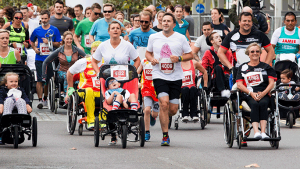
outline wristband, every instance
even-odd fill
[[[183,60],[182,56],[178,56],[179,58],[179,62],[183,61]]]
[[[296,59],[299,59],[300,58],[300,54],[298,53],[296,53],[295,57],[296,55]]]
[[[268,24],[270,21],[271,20],[267,20]]]

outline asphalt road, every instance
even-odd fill
[[[40,110],[36,109],[36,101],[34,101],[34,116],[38,116],[38,142],[37,147],[32,147],[31,141],[26,140],[20,145],[18,149],[14,149],[12,145],[4,145],[0,146],[0,168],[15,168],[19,169],[32,168],[43,168],[47,169],[58,168],[123,168],[158,168],[195,168],[208,169],[245,168],[245,166],[256,163],[262,168],[300,168],[298,161],[300,156],[299,152],[300,148],[300,128],[297,124],[292,130],[282,124],[281,131],[282,141],[281,139],[279,149],[271,148],[269,142],[248,142],[248,146],[239,150],[235,141],[233,148],[228,148],[223,138],[223,130],[222,119],[217,119],[213,117],[210,124],[208,124],[204,130],[200,130],[200,124],[187,124],[179,123],[179,130],[174,130],[174,123],[169,133],[171,141],[171,146],[165,147],[160,146],[162,135],[159,122],[153,127],[151,127],[151,137],[150,142],[146,142],[145,147],[139,147],[139,143],[128,142],[126,149],[122,149],[120,139],[116,146],[109,146],[108,144],[110,137],[106,137],[104,141],[100,140],[100,147],[94,147],[93,132],[84,130],[82,137],[75,131],[74,135],[69,135],[66,129],[66,110],[59,109],[57,116],[46,109]]]

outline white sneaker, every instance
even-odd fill
[[[188,116],[184,116],[182,119],[183,122],[187,122],[189,119],[189,117]]]
[[[266,133],[261,133],[262,140],[263,139],[269,138],[268,134],[267,136]]]
[[[48,100],[44,100],[46,101],[43,101],[43,108],[48,108]]]
[[[222,97],[226,97],[229,98],[231,94],[230,91],[231,90],[223,90],[222,92],[221,90],[221,95]]]
[[[195,116],[193,118],[194,123],[195,122],[199,121],[199,117]]]
[[[38,105],[37,106],[38,109],[42,109],[44,104],[43,105],[43,101],[39,101]]]
[[[254,134],[254,138],[259,139],[263,138],[262,137],[262,135],[258,132]]]

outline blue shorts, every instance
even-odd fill
[[[42,82],[42,69],[43,61],[40,61],[36,60],[35,63],[37,75],[37,82]],[[52,64],[49,64],[47,68],[47,73],[46,82],[48,82],[50,78],[54,75],[53,72]]]

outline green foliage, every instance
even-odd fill
[[[117,10],[129,10],[131,14],[132,13],[137,13],[143,10],[144,8],[152,3],[152,0],[106,0],[105,3],[110,3],[114,4]]]
[[[22,6],[26,6],[29,2],[37,6],[41,7],[41,9],[46,9],[50,7],[52,4],[53,6],[56,0],[0,0],[0,8],[3,8],[7,6],[15,6],[19,7]],[[65,2],[65,0],[62,1]]]

